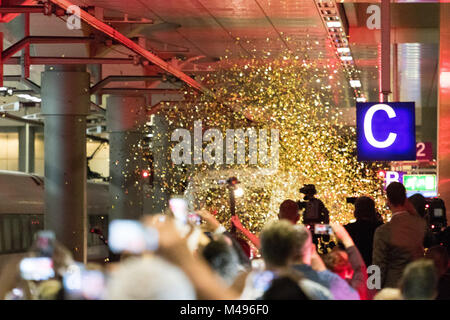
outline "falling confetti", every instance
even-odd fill
[[[208,165],[204,164],[173,165],[168,151],[166,166],[162,169],[161,185],[165,192],[171,194],[182,194],[189,182],[195,180],[200,188],[195,190],[196,202],[218,212],[216,218],[229,227],[230,211],[226,189],[209,183],[206,179],[216,180],[230,177],[225,174],[232,171],[242,182],[246,190],[244,196],[236,201],[236,210],[244,226],[253,232],[259,232],[266,222],[277,217],[280,203],[286,199],[303,200],[303,195],[299,193],[299,188],[308,183],[316,184],[317,195],[330,210],[330,220],[345,224],[353,219],[353,205],[347,203],[346,197],[368,195],[374,199],[381,214],[385,217],[385,208],[382,191],[382,182],[376,173],[382,167],[381,163],[358,162],[356,156],[356,128],[345,124],[342,113],[336,104],[336,90],[344,90],[334,75],[338,66],[332,63],[321,63],[308,60],[305,52],[286,52],[277,55],[266,52],[262,58],[236,59],[227,54],[220,62],[216,70],[203,75],[201,81],[211,90],[212,94],[201,94],[193,90],[184,89],[185,101],[166,103],[158,114],[164,117],[169,127],[165,134],[168,141],[174,129],[185,128],[193,132],[193,121],[202,120],[203,129],[216,128],[225,133],[227,129],[247,128],[270,129],[279,129],[279,165],[275,173],[264,177],[259,173],[261,168],[251,164],[231,165]]]

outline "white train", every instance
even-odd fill
[[[31,246],[35,233],[44,228],[44,178],[35,175],[18,172],[0,170],[0,270],[4,263],[11,257],[17,255],[23,255]],[[97,235],[88,231],[94,228],[97,228],[103,231],[107,240],[108,215],[109,203],[108,183],[100,183],[88,182],[87,187],[88,239],[88,261],[101,261],[108,256],[108,248]]]

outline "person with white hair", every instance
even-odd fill
[[[157,256],[147,256],[141,257],[129,258],[122,262],[110,275],[107,286],[105,296],[105,300],[195,300],[196,296],[195,289],[188,278],[181,269],[176,266]]]

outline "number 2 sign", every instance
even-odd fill
[[[418,142],[416,145],[416,160],[432,160],[432,146],[431,142]]]

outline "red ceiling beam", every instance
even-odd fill
[[[30,57],[30,65],[43,65],[66,64],[135,64],[134,59],[130,58],[91,58],[69,57]],[[21,64],[20,57],[11,57],[7,60],[3,61],[4,64],[13,65],[17,65]]]
[[[7,23],[11,21],[21,14],[22,13],[8,13],[6,14],[1,16],[0,22],[5,23]],[[35,0],[26,0],[21,3],[21,6],[29,6],[35,2]],[[1,5],[1,0],[0,3]]]
[[[24,61],[22,69],[22,74],[25,79],[28,79],[30,76],[30,45],[26,45],[24,49],[24,53],[23,58],[24,56]],[[29,13],[25,13],[24,18],[25,18],[24,23],[24,36],[29,38],[30,34],[30,15]]]
[[[4,70],[3,68],[4,62],[1,55],[0,56],[0,86],[3,87],[3,78]],[[3,51],[3,43],[4,37],[3,32],[0,32],[0,51]]]
[[[2,60],[4,61],[11,57],[16,53],[26,47],[30,44],[46,44],[77,43],[86,43],[95,39],[88,37],[73,37],[51,36],[29,36],[22,39],[9,47],[2,52]]]
[[[207,93],[211,93],[207,88],[181,71],[139,45],[110,26],[104,23],[80,8],[81,9],[73,14],[80,16],[78,17],[93,27],[119,42],[126,47],[145,58],[159,67],[183,81],[197,90]],[[53,3],[66,10],[74,4],[66,0],[49,0]]]
[[[16,6],[0,7],[0,13],[3,14],[13,14],[32,13],[44,13],[45,11],[45,7],[43,6],[33,6],[24,5],[20,6]]]

